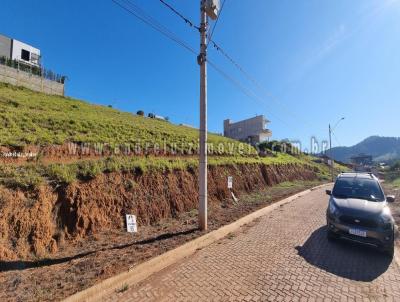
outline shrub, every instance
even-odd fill
[[[86,179],[92,179],[103,172],[105,170],[104,167],[104,161],[85,161],[80,163],[79,164],[79,177]]]
[[[290,143],[286,141],[280,141],[274,140],[272,141],[264,142],[260,143],[257,147],[260,151],[265,152],[271,151],[273,152],[286,153],[292,155],[297,155],[301,153],[299,149],[298,149]]]
[[[392,171],[400,171],[400,160],[396,162],[390,167],[391,172]]]
[[[47,177],[59,183],[62,183],[69,184],[76,180],[78,169],[77,165],[52,164],[47,167],[46,170]]]
[[[40,185],[44,183],[44,178],[42,177],[38,168],[34,166],[28,165],[29,166],[24,166],[13,168],[15,167],[2,167],[0,170],[0,183],[10,188],[17,189],[19,188],[24,190],[35,189],[39,187]]]

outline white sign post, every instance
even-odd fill
[[[127,232],[132,233],[136,233],[137,231],[137,226],[136,217],[135,215],[131,215],[127,214],[126,217],[127,228]]]
[[[228,189],[232,189],[233,187],[233,177],[232,176],[228,176]]]

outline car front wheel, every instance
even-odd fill
[[[383,246],[381,250],[386,254],[391,257],[395,256],[394,255],[394,243],[395,245],[394,240],[394,230],[393,233],[392,238],[390,242],[390,243],[387,244]]]
[[[394,243],[390,244],[386,246],[383,247],[382,250],[385,254],[391,257],[395,256],[394,255]]]
[[[337,234],[336,234],[329,230],[327,230],[327,239],[330,241],[336,240],[338,238]]]

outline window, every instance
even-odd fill
[[[30,52],[24,49],[22,49],[21,52],[21,59],[25,61],[28,61],[29,63],[30,59]]]
[[[332,195],[337,198],[351,198],[364,199],[374,201],[384,201],[384,196],[382,191],[377,181],[376,180],[368,179],[353,177],[348,177],[344,178],[340,178],[337,180],[333,190]]]
[[[39,62],[39,56],[37,54],[33,53],[31,53],[31,61],[33,64],[37,64],[38,66]]]

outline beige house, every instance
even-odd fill
[[[260,115],[255,117],[233,123],[230,119],[224,120],[224,136],[234,139],[247,142],[252,144],[256,144],[261,142],[266,141],[271,137],[272,133],[269,129],[266,129],[266,126],[270,121],[266,119],[263,115]]]

